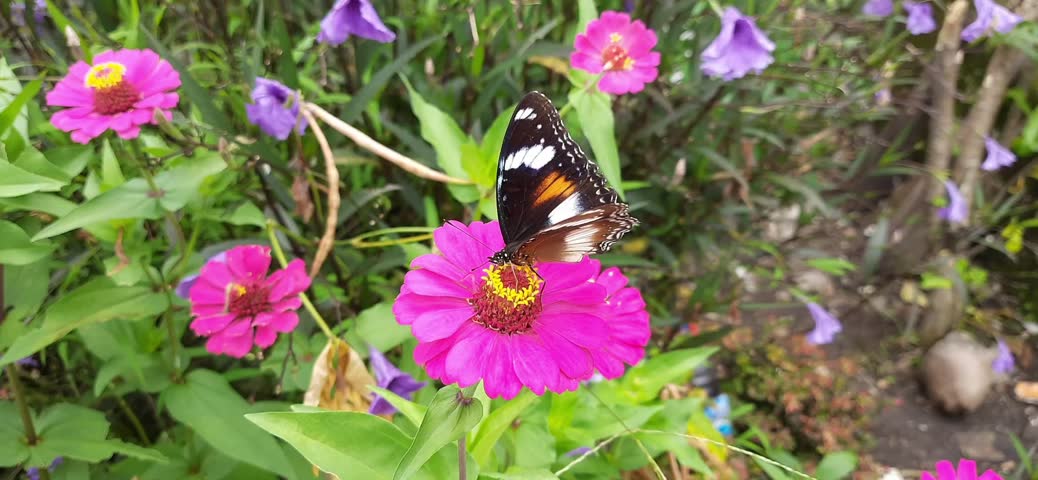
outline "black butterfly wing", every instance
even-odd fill
[[[592,255],[606,251],[621,237],[635,226],[639,222],[628,214],[628,205],[621,203],[613,203],[594,208],[537,233],[519,247],[519,256],[525,255],[543,262],[578,262],[586,255]]]
[[[627,214],[627,205],[618,202],[617,194],[568,133],[557,111],[548,98],[536,91],[526,95],[517,105],[506,133],[499,160],[497,183],[498,216],[507,252],[521,249],[532,257],[542,261],[558,255],[549,252],[564,246],[560,242],[568,235],[582,246],[568,246],[566,252],[587,248],[582,254],[592,254],[604,249],[584,241],[595,237],[601,243],[611,236],[618,238],[637,222]],[[623,231],[608,230],[593,223],[595,219],[608,217],[613,214],[617,222],[605,222]],[[600,212],[594,209],[611,205],[616,207]],[[578,236],[573,229],[583,233]]]

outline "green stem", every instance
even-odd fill
[[[130,407],[122,396],[115,395],[116,400],[123,412],[128,417],[136,432],[139,438],[145,446],[150,446],[150,441],[144,428],[139,418],[135,415]]]
[[[459,480],[467,480],[467,459],[465,442],[466,438],[466,435],[462,435],[458,441],[458,462]]]
[[[12,363],[6,367],[10,385],[13,396],[18,407],[26,437],[26,443],[30,446],[36,445],[38,440],[37,434],[32,419],[31,413],[28,406],[18,373],[16,365]]]
[[[338,338],[332,331],[305,293],[300,293],[300,297],[304,307],[311,315],[326,336],[332,341]],[[282,268],[286,267],[288,263],[281,246],[275,234],[275,227],[272,221],[268,221],[267,226],[268,237],[275,256]]]
[[[432,237],[432,232],[435,228],[425,227],[393,227],[364,233],[344,242],[356,248],[370,248],[392,246],[428,240]],[[419,235],[414,235],[397,239],[373,241],[369,242],[364,240],[368,238],[384,235],[394,234],[397,233],[422,233]]]

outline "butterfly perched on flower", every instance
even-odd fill
[[[629,206],[620,201],[617,193],[571,137],[563,124],[558,112],[547,97],[537,91],[524,96],[516,107],[506,132],[499,160],[497,179],[497,199],[498,217],[505,247],[489,258],[493,264],[531,266],[535,262],[579,262],[584,256],[604,252],[639,222],[629,214]]]

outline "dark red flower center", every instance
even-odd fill
[[[241,317],[251,317],[261,313],[268,312],[270,308],[269,295],[270,291],[270,287],[262,284],[244,285],[232,283],[227,286],[227,311]]]
[[[99,113],[109,115],[120,113],[130,110],[140,98],[140,94],[135,87],[124,79],[126,69],[125,65],[115,62],[106,62],[94,66],[89,70],[84,80],[85,85],[93,90],[94,100],[94,110]]]
[[[605,71],[618,71],[631,70],[634,64],[634,60],[629,55],[626,49],[620,43],[622,40],[622,36],[616,32],[611,35],[611,43],[602,50],[602,59]]]
[[[474,321],[492,330],[507,334],[521,334],[529,331],[542,309],[540,294],[543,282],[531,267],[507,264],[502,266],[492,265],[486,271],[480,291],[469,301],[475,310]]]

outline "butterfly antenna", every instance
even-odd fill
[[[462,232],[476,242],[483,246],[488,250],[492,252],[496,250],[486,244],[474,236],[467,230],[457,226],[453,224],[451,220],[446,220],[443,224],[448,225]]]

